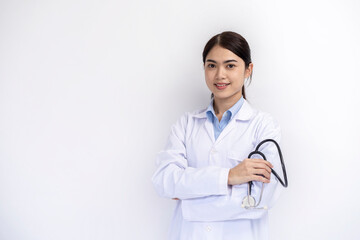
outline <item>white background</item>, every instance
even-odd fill
[[[156,195],[150,180],[155,168],[155,156],[164,146],[170,127],[184,112],[208,106],[210,93],[205,85],[201,55],[205,43],[214,35],[226,30],[236,31],[244,36],[250,44],[254,66],[253,81],[247,89],[248,100],[255,108],[271,113],[282,126],[282,146],[289,177],[289,186],[278,203],[270,212],[271,239],[281,240],[320,239],[360,239],[359,155],[360,133],[359,59],[360,51],[360,2],[355,0],[323,1],[250,0],[200,1],[80,1],[0,1],[0,240],[96,239],[165,239],[175,201],[160,198]]]

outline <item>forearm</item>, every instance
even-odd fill
[[[237,185],[229,186],[229,194],[221,196],[213,196],[182,201],[182,208],[184,219],[191,221],[221,221],[239,219],[254,219],[262,217],[266,211],[257,209],[246,209],[242,207],[242,201],[248,194],[248,181],[253,181],[252,191],[251,195],[256,199],[257,203],[260,198],[262,183],[257,180],[252,180],[252,179],[244,181],[240,179],[243,174],[241,173],[249,171],[242,171],[239,163],[237,166],[231,169],[237,168],[237,174],[233,175],[233,171],[229,171],[228,183],[233,184],[237,182]],[[269,177],[270,182],[263,180],[264,184],[264,189],[261,202],[259,207],[267,206],[268,209],[272,207],[282,192],[282,187],[280,183],[272,173]],[[276,169],[281,169],[276,148],[273,144],[269,143],[264,146],[261,150],[263,154],[265,154],[268,161],[271,165],[267,166]],[[268,131],[272,134],[264,134],[263,136],[259,137],[257,143],[264,139],[270,138],[279,141],[280,139],[280,132],[278,128],[274,128],[276,130]],[[255,174],[261,174],[263,173],[255,172]]]
[[[202,168],[195,168],[189,167],[183,168],[173,162],[159,167],[153,176],[152,179],[153,184],[158,194],[163,197],[183,199],[190,199],[215,195],[224,195],[228,194],[228,189],[227,182],[229,169],[214,166],[210,166]]]
[[[184,219],[191,221],[222,221],[240,219],[256,219],[262,217],[266,210],[250,209],[246,209],[242,207],[242,201],[247,195],[247,183],[242,184],[229,187],[229,192],[227,195],[217,196],[210,196],[201,198],[184,200],[182,202],[182,208]],[[265,184],[262,199],[259,207],[267,206],[271,208],[281,192],[281,184],[272,178],[270,184]],[[256,182],[253,187],[252,196],[258,201],[260,196],[261,186],[262,183]]]

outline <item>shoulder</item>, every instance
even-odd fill
[[[268,112],[257,110],[256,111],[255,117],[258,122],[258,124],[262,126],[271,125],[278,125],[278,121]]]
[[[207,117],[206,112],[207,108],[200,108],[202,109],[198,109],[191,111],[186,112],[182,114],[180,118],[179,118],[177,122],[184,123],[190,123],[190,122],[195,120],[196,119],[206,119]]]
[[[196,121],[199,119],[206,119],[206,108],[201,108],[203,109],[198,109],[191,111],[186,112],[181,115],[177,120],[175,123],[173,123],[171,128],[173,132],[174,133],[178,135],[183,135],[183,134],[188,128],[197,124]]]
[[[261,140],[262,139],[271,138],[275,139],[280,140],[281,131],[279,123],[275,117],[273,117],[273,115],[268,112],[259,110],[254,110],[253,121],[256,129],[255,134],[257,139]]]
[[[246,116],[248,121],[249,120],[253,121],[256,123],[260,125],[264,125],[271,123],[277,123],[276,119],[268,112],[260,110],[254,107],[253,106],[253,105],[246,100],[245,100],[243,105],[239,112],[240,112],[239,115],[241,114]]]
[[[186,126],[190,124],[191,126],[196,120],[201,119],[205,119],[207,118],[206,113],[206,108],[201,108],[203,109],[198,109],[191,111],[186,112],[181,115],[178,119],[174,125],[174,126],[186,128]]]

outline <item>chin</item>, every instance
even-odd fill
[[[239,97],[237,93],[228,93],[222,92],[224,93],[215,93],[214,96],[215,98],[220,99],[230,99]],[[241,98],[241,95],[240,96]]]
[[[220,99],[227,99],[232,97],[232,95],[226,94],[214,94],[214,97]]]

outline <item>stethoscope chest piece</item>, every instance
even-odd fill
[[[244,196],[242,203],[242,207],[247,209],[250,208],[255,207],[256,202],[254,197],[253,197],[249,195],[245,197]]]
[[[262,207],[258,207],[258,206],[260,202],[258,203],[257,204],[255,198],[250,195],[244,197],[242,203],[242,207],[248,210],[251,209],[259,209],[266,210],[269,208],[266,206]]]

